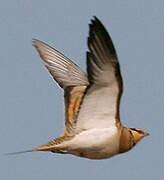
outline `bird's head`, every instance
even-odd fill
[[[139,142],[142,138],[149,135],[150,134],[145,131],[139,128],[130,128],[130,130],[134,138],[135,143]]]

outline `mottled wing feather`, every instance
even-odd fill
[[[65,109],[65,123],[66,129],[64,133],[64,135],[70,135],[72,131],[80,105],[86,88],[89,84],[86,73],[82,71],[79,67],[66,57],[62,54],[53,48],[43,42],[39,40],[33,40],[33,45],[35,46],[38,51],[40,56],[47,64],[45,65],[48,70],[56,82],[64,89]]]
[[[64,135],[71,135],[72,132],[73,134],[73,130],[75,127],[76,120],[80,107],[81,104],[85,93],[86,87],[87,86],[76,86],[74,87],[70,88],[72,89],[65,90],[65,99],[66,109],[65,114],[66,122],[65,120],[66,129],[64,133]]]

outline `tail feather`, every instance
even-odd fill
[[[16,152],[6,153],[3,155],[15,155],[27,153],[31,152],[40,151],[51,151],[52,147],[48,147],[45,145],[41,145],[43,146],[40,146],[36,148],[28,150],[20,151]]]
[[[22,154],[30,152],[34,152],[36,150],[33,149],[31,150],[20,151],[18,152],[6,153],[3,155],[15,155]]]
[[[72,137],[64,136],[62,136],[53,140],[48,143],[42,145],[38,147],[34,148],[30,150],[20,151],[19,152],[7,153],[4,155],[14,155],[26,153],[30,152],[41,151],[49,151],[56,152],[60,152],[60,149],[56,148],[56,145],[58,145],[62,143],[64,141],[70,140]]]

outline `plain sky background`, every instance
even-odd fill
[[[75,0],[43,0],[39,1],[27,0],[6,0],[0,2],[0,45],[1,49],[0,56],[0,179],[7,180],[62,180],[66,179],[75,180],[136,180],[140,179],[149,180],[164,180],[164,60],[164,0],[158,0],[85,0],[81,1]],[[119,57],[124,83],[124,92],[121,103],[121,120],[123,124],[132,127],[139,127],[148,131],[151,135],[145,138],[133,149],[127,153],[116,156],[110,159],[102,160],[91,160],[80,158],[70,155],[61,155],[42,152],[30,153],[14,156],[3,156],[4,153],[24,150],[32,148],[45,143],[60,135],[64,127],[64,120],[63,91],[55,84],[45,68],[43,63],[38,54],[32,45],[32,38],[36,38],[44,41],[60,51],[79,65],[85,70],[86,52],[87,48],[86,41],[88,34],[88,25],[91,18],[95,15],[102,21],[112,38]]]

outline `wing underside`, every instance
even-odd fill
[[[77,120],[77,127],[80,129],[95,128],[102,127],[102,128],[111,126],[112,125],[119,121],[119,108],[120,100],[122,92],[122,80],[119,63],[115,49],[112,41],[109,35],[104,27],[100,21],[96,18],[91,22],[88,40],[88,46],[89,50],[87,53],[87,66],[88,78],[90,85],[87,89]]]

